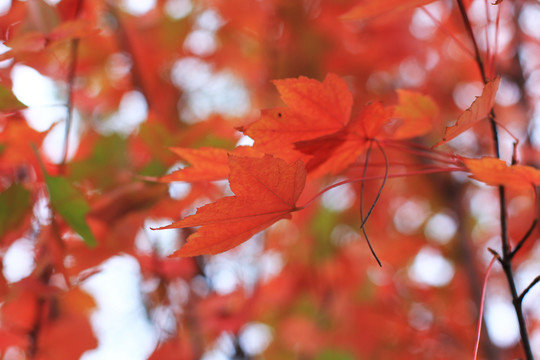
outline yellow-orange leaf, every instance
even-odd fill
[[[508,165],[502,160],[495,158],[485,157],[480,159],[464,159],[463,161],[471,173],[471,178],[478,180],[487,184],[495,186],[502,185],[515,188],[530,188],[533,186],[540,185],[540,170],[529,166],[517,165]]]
[[[441,145],[451,140],[470,128],[478,122],[488,116],[495,103],[495,97],[499,86],[500,78],[497,77],[486,84],[480,97],[477,97],[469,108],[465,112],[460,115],[457,121],[453,126],[447,127],[442,141],[435,145],[436,146]]]
[[[394,109],[393,117],[399,120],[395,130],[392,135],[392,139],[402,139],[415,137],[423,135],[429,132],[433,129],[433,121],[438,117],[438,108],[434,101],[430,97],[417,92],[402,89],[397,90],[398,96],[398,104]]]
[[[164,228],[183,228],[201,226],[197,231],[188,238],[186,244],[173,256],[195,256],[205,254],[214,254],[226,251],[244,242],[257,233],[281,219],[290,218],[290,213],[297,210],[296,203],[305,185],[306,171],[303,162],[299,161],[288,163],[284,160],[267,155],[261,158],[240,157],[229,154],[229,164],[230,172],[229,181],[231,189],[236,196],[226,197],[198,209],[196,214],[187,217]]]

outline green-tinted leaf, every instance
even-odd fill
[[[84,180],[85,182],[91,181],[94,187],[101,189],[107,189],[115,186],[119,180],[114,174],[118,174],[120,169],[130,169],[130,166],[127,154],[129,154],[126,139],[117,134],[101,137],[92,146],[92,153],[87,158],[69,163],[69,180],[76,182]],[[110,176],[103,176],[104,173],[112,175]]]
[[[332,349],[325,349],[314,359],[319,360],[352,360],[356,358],[348,352],[342,350]]]
[[[85,219],[85,215],[89,212],[90,208],[84,196],[65,178],[52,176],[45,174],[45,179],[49,193],[51,206],[83,239],[86,244],[90,246],[96,246],[96,241]]]
[[[30,192],[20,185],[14,184],[0,194],[0,236],[2,236],[10,230],[17,227],[23,219],[26,213],[31,209]]]
[[[0,85],[0,111],[8,112],[23,109],[27,106],[19,101],[9,88],[1,84]]]

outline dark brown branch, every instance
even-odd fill
[[[530,238],[530,236],[532,233],[538,222],[538,219],[534,219],[530,227],[526,233],[523,237],[518,243],[517,245],[510,254],[509,253],[510,258],[514,257],[517,252],[519,251],[526,241],[526,240]]]
[[[512,266],[512,252],[510,251],[506,210],[507,206],[506,201],[505,186],[498,186],[500,209],[500,221],[502,249],[502,260],[500,261],[506,277],[512,297],[514,307],[518,320],[522,346],[527,360],[534,360],[531,348],[521,302],[516,289]],[[466,29],[473,44],[475,55],[475,59],[484,83],[488,82],[483,62],[476,40],[463,0],[456,0]],[[498,133],[493,109],[491,109],[489,117],[492,131],[492,136],[496,157],[500,159],[500,149]]]

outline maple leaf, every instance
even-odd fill
[[[255,142],[254,147],[264,152],[270,152],[290,160],[295,159],[294,150],[292,144],[299,141],[312,139],[338,131],[347,123],[350,117],[353,101],[352,96],[344,80],[336,75],[329,73],[322,83],[318,81],[304,77],[293,79],[276,80],[274,83],[287,107],[281,107],[261,111],[260,119],[240,129],[246,135],[252,138]]]
[[[471,173],[471,178],[485,183],[489,185],[497,186],[501,185],[521,189],[526,189],[532,186],[540,185],[540,170],[530,166],[516,165],[512,165],[508,166],[505,161],[495,158],[489,157],[485,157],[480,159],[463,159],[463,161]]]
[[[367,148],[369,141],[381,133],[384,125],[389,121],[391,114],[391,109],[385,108],[379,102],[366,105],[359,114],[353,118],[349,124],[334,134],[327,135],[316,139],[305,141],[295,143],[296,148],[306,154],[312,155],[305,168],[310,172],[317,170],[316,175],[321,175],[328,172],[336,174],[343,170],[356,161],[357,158],[364,153]]]
[[[433,119],[439,111],[432,99],[417,92],[398,90],[399,103],[394,109],[385,107],[379,103],[367,104],[362,111],[350,120],[352,104],[352,96],[345,82],[334,74],[328,74],[323,83],[304,77],[274,81],[283,101],[289,106],[261,111],[260,119],[240,130],[255,140],[254,147],[262,151],[271,153],[290,161],[300,158],[305,162],[308,172],[314,176],[320,176],[328,173],[337,174],[353,163],[365,151],[370,140],[380,137],[402,139],[423,135],[433,129]],[[396,118],[390,135],[384,132],[392,117]]]
[[[454,125],[446,128],[443,140],[436,144],[435,146],[441,145],[451,140],[470,128],[479,121],[487,117],[491,111],[495,103],[495,98],[500,82],[500,76],[488,82],[485,85],[481,95],[474,100],[470,107],[461,114]]]
[[[281,219],[291,218],[290,213],[298,210],[296,203],[304,187],[306,178],[306,171],[302,160],[291,163],[269,155],[259,158],[242,157],[229,155],[229,163],[230,173],[229,180],[231,189],[235,195],[223,198],[199,208],[196,213],[161,229],[194,227],[201,226],[198,230],[187,239],[187,243],[172,256],[193,256],[205,254],[214,254],[226,251],[249,239],[250,237]]]
[[[240,156],[245,156],[254,157],[260,154],[251,147],[245,146],[240,146],[231,151],[228,151],[224,149],[207,147],[198,149],[184,148],[175,147],[170,150],[192,165],[190,166],[173,172],[159,178],[159,181],[165,182],[182,181],[189,182],[222,180],[227,178],[229,174],[228,154],[233,154]]]

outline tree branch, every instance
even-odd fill
[[[534,360],[531,348],[520,298],[517,293],[512,267],[512,252],[510,251],[506,209],[507,205],[506,203],[505,186],[498,186],[500,209],[500,221],[502,249],[502,260],[500,261],[507,279],[519,325],[522,345],[527,360]],[[466,29],[473,44],[475,55],[475,59],[484,83],[488,82],[483,62],[475,37],[471,24],[469,20],[463,0],[456,0]],[[491,109],[489,117],[492,131],[492,138],[497,158],[500,158],[500,149],[498,133],[493,109]]]

